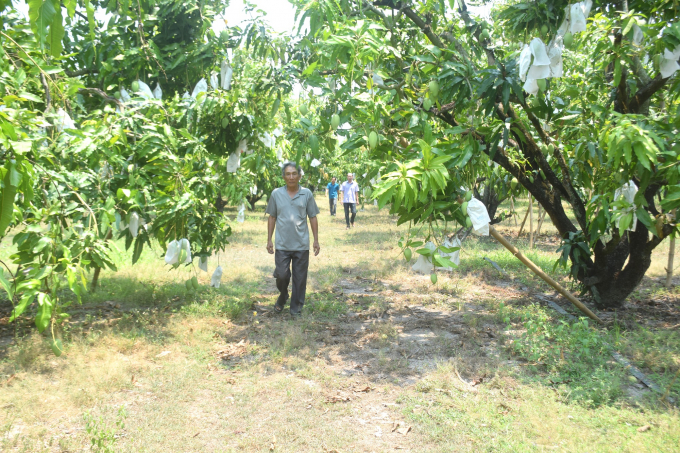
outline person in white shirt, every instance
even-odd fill
[[[347,228],[354,227],[354,225],[356,214],[356,207],[358,199],[359,185],[354,181],[354,177],[353,173],[347,173],[347,181],[343,182],[340,187],[340,191],[342,194],[342,201],[344,209]]]

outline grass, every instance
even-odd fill
[[[499,371],[483,389],[473,392],[458,380],[453,363],[443,363],[422,385],[398,399],[403,412],[409,420],[426,430],[445,451],[585,451],[619,452],[624,451],[672,451],[677,445],[678,428],[675,416],[627,407],[603,406],[592,408],[576,404],[567,404],[556,398],[552,387],[523,384]],[[638,432],[639,427],[649,425],[651,419],[656,421],[650,431]]]
[[[302,320],[268,312],[276,299],[272,256],[267,254],[261,205],[234,229],[231,246],[208,261],[210,272],[219,264],[225,269],[219,290],[208,286],[210,275],[191,267],[167,272],[160,250],[146,250],[135,267],[122,250],[115,256],[120,272],[102,272],[99,291],[86,294],[82,306],[74,306],[71,319],[57,331],[67,350],[60,358],[52,355],[45,336],[35,333],[29,318],[20,319],[19,340],[0,350],[0,451],[69,451],[90,448],[96,451],[392,451],[398,448],[408,451],[674,451],[680,441],[680,417],[675,406],[630,380],[628,373],[612,359],[605,342],[617,349],[677,399],[680,395],[680,339],[676,330],[654,312],[678,305],[677,290],[663,288],[656,279],[663,254],[656,254],[649,277],[631,298],[631,310],[622,311],[603,329],[582,322],[567,322],[532,298],[531,292],[544,292],[549,288],[493,240],[471,237],[463,243],[461,266],[452,273],[440,272],[437,285],[411,272],[395,244],[405,232],[388,213],[369,206],[357,215],[357,228],[346,232],[343,219],[320,215],[321,255],[311,258],[307,297]],[[550,225],[545,223],[535,249],[529,251],[525,236],[517,240],[515,222],[507,221],[498,229],[542,268],[567,283],[563,269],[551,273],[558,245]],[[202,288],[187,292],[183,281],[196,274]],[[0,320],[0,339],[10,337],[5,318]],[[507,274],[498,273],[483,257],[496,261]],[[1,246],[0,256],[10,252]]]

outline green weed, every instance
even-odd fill
[[[103,417],[94,417],[88,411],[83,416],[86,426],[86,431],[90,437],[92,449],[97,452],[106,453],[114,453],[116,450],[115,446],[117,439],[116,429],[122,431],[125,427],[125,421],[127,414],[124,407],[122,405],[118,411],[115,423],[115,427],[108,427]]]

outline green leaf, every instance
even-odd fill
[[[21,183],[22,177],[21,173],[18,172],[16,167],[17,167],[15,163],[10,163],[9,173],[9,182],[12,187],[17,188],[19,187]]]
[[[11,171],[7,171],[4,180],[4,188],[2,188],[2,193],[0,209],[0,237],[4,236],[6,230],[13,218],[14,205],[14,201],[16,194],[17,187],[12,185],[10,181],[11,176],[10,175]]]
[[[652,219],[650,215],[645,208],[641,206],[635,212],[638,219],[652,234],[656,235],[656,229],[654,220]]]
[[[50,295],[40,292],[37,299],[39,305],[38,308],[38,312],[35,319],[35,323],[38,331],[42,333],[46,329],[49,324],[53,309],[53,305]]]
[[[51,24],[50,29],[47,40],[50,46],[51,55],[55,57],[59,57],[63,50],[62,40],[65,32],[63,24],[63,20],[60,6],[57,6],[54,18]]]
[[[34,32],[38,36],[40,43],[44,42],[48,32],[47,31],[48,27],[52,25],[56,15],[56,8],[60,8],[59,3],[52,0],[28,0],[29,12],[29,21]]]
[[[0,270],[0,283],[7,293],[7,297],[9,300],[13,299],[14,295],[14,291],[13,284],[5,277],[4,272],[3,270]]]
[[[24,293],[18,305],[15,307],[9,320],[9,322],[13,322],[17,318],[23,314],[26,309],[33,301],[35,297],[36,293],[35,291],[29,291],[31,292]]]
[[[15,141],[11,143],[11,144],[14,151],[19,154],[24,154],[29,153],[32,147],[32,142],[28,141]]]
[[[619,223],[619,232],[622,237],[624,233],[631,225],[633,217],[633,212],[629,212],[621,216]]]
[[[24,91],[22,91],[18,93],[19,97],[30,101],[37,102],[43,102],[43,100],[37,96],[31,93]]]
[[[270,115],[270,118],[273,118],[276,114],[277,113],[280,106],[281,99],[279,98],[277,98],[274,102]]]
[[[72,18],[74,17],[77,4],[77,0],[64,0],[63,3],[67,11],[69,17]]]
[[[92,3],[86,0],[85,4],[87,15],[90,34],[90,37],[93,41],[95,38],[95,28],[96,24],[95,19],[95,11],[94,7]]]
[[[631,29],[634,24],[636,24],[636,20],[634,16],[630,18],[625,27],[623,30],[622,35],[624,35],[625,36]]]

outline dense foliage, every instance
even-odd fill
[[[272,143],[266,139],[279,123],[275,108],[291,91],[291,78],[283,56],[290,46],[289,39],[272,36],[258,16],[241,29],[233,26],[216,36],[211,27],[217,11],[225,9],[227,3],[215,2],[208,4],[186,0],[135,3],[63,3],[49,1],[28,3],[29,23],[8,4],[0,4],[2,25],[0,35],[4,56],[0,64],[0,151],[2,158],[2,203],[0,207],[0,240],[12,241],[17,250],[3,266],[0,281],[14,306],[11,321],[26,312],[34,314],[37,328],[41,331],[63,319],[71,297],[63,297],[67,287],[78,301],[88,285],[95,289],[100,269],[116,269],[111,255],[112,239],[124,238],[126,248],[132,251],[132,264],[154,240],[165,250],[171,242],[186,239],[191,246],[173,266],[188,265],[225,247],[230,233],[229,219],[222,213],[221,204],[244,202],[257,180],[262,160],[277,167],[281,156],[272,156]],[[107,20],[106,24],[95,19],[96,10]],[[92,282],[86,281],[92,269]]]
[[[341,118],[353,125],[342,148],[349,152],[369,148],[370,158],[382,165],[382,186],[373,194],[405,223],[466,222],[458,201],[467,189],[483,187],[500,198],[512,191],[513,179],[541,204],[564,239],[562,264],[571,264],[572,274],[602,306],[617,307],[639,283],[650,264],[652,250],[675,230],[675,209],[678,205],[679,110],[677,73],[666,71],[677,66],[680,38],[676,3],[666,0],[642,1],[513,1],[494,4],[490,21],[473,16],[464,0],[370,1],[297,0],[299,19],[312,51],[306,61],[305,82],[322,90],[331,103],[342,106]],[[566,203],[576,219],[568,217]],[[370,144],[372,133],[379,139]]]

